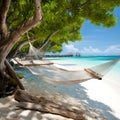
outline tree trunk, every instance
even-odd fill
[[[19,40],[25,33],[33,28],[41,22],[42,18],[42,14],[40,0],[34,0],[34,8],[35,12],[33,17],[28,19],[29,20],[25,21],[14,30],[15,31],[9,32],[7,30],[7,34],[6,32],[7,26],[6,22],[6,18],[5,14],[6,15],[10,5],[10,0],[7,1],[8,0],[4,0],[6,1],[6,4],[4,5],[4,1],[3,4],[4,6],[7,6],[7,10],[6,8],[5,10],[3,6],[1,9],[6,12],[4,12],[0,13],[2,14],[0,18],[1,18],[0,21],[1,19],[0,32],[1,36],[0,37],[1,38],[0,41],[0,57],[1,55],[0,60],[0,69],[1,71],[5,69],[5,67],[4,62],[7,56],[12,48],[15,44],[15,43],[19,41]],[[9,5],[8,4],[7,2],[9,1]]]
[[[20,89],[24,90],[25,88],[24,87],[20,81],[14,70],[7,60],[6,59],[5,64],[8,70],[11,75],[16,81],[16,82],[18,85]]]
[[[71,118],[75,120],[86,120],[84,116],[84,113],[82,109],[73,108],[73,107],[66,103],[62,104],[58,102],[57,103],[53,101],[49,100],[47,100],[47,99],[43,97],[39,97],[33,96],[28,93],[25,91],[21,90],[17,90],[15,93],[14,97],[18,102],[19,100],[19,102],[17,106],[18,107],[23,109],[27,109],[31,110],[38,111],[45,113],[50,113],[63,116],[69,118]]]
[[[11,2],[11,0],[3,0],[5,1],[1,1],[0,10],[0,94],[5,94],[3,93],[7,91],[6,90],[11,82],[9,82],[9,80],[13,82],[16,80],[16,82],[20,87],[20,88],[24,89],[24,88],[13,71],[14,71],[10,65],[6,62],[5,62],[7,56],[16,42],[18,42],[20,39],[25,33],[33,28],[41,22],[42,18],[41,4],[40,0],[33,0],[34,2],[34,16],[30,18],[26,21],[25,21],[21,24],[14,30],[10,32],[8,29],[10,27],[7,24],[7,15]],[[6,66],[5,64],[6,63]],[[8,69],[10,70],[7,70]]]

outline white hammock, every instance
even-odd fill
[[[54,65],[50,65],[34,66],[29,66],[27,67],[32,73],[33,74],[38,76],[43,80],[49,83],[56,84],[76,84],[81,83],[94,78],[97,79],[101,80],[104,75],[117,63],[120,59],[116,59],[118,60],[113,60],[109,62],[98,65],[93,67],[78,71],[72,71],[64,69],[59,68]]]
[[[28,32],[27,31],[27,36],[29,45],[29,49],[28,54],[30,56],[35,56],[37,60],[38,59],[40,58],[38,57],[43,57],[44,54],[41,49],[38,49],[33,46],[30,41],[29,38]]]
[[[37,59],[39,59],[39,57],[43,57],[44,53],[40,50],[42,49],[38,49],[34,47],[31,43],[30,41],[29,43],[29,48],[28,55],[31,56],[36,56]]]

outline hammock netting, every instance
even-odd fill
[[[35,48],[31,43],[30,41],[29,44],[29,48],[28,55],[31,56],[35,56],[37,60],[38,59],[40,58],[38,57],[43,57],[43,52],[39,49]]]
[[[41,49],[38,49],[34,47],[29,39],[29,35],[27,31],[27,36],[29,45],[29,49],[28,54],[30,56],[35,56],[36,59],[39,59],[39,57],[43,57],[43,51],[42,53]]]
[[[43,80],[49,83],[56,84],[74,84],[81,83],[94,78],[99,80],[102,79],[103,76],[112,69],[112,68],[120,59],[116,59],[118,60],[113,60],[109,62],[104,63],[90,68],[82,69],[84,70],[74,71],[68,70],[56,67],[53,63],[53,65],[49,65],[33,66],[29,66],[27,67],[33,74],[38,76]]]

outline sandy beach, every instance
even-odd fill
[[[1,98],[0,101],[0,120],[72,120],[74,119],[63,117],[63,116],[47,113],[42,113],[37,111],[25,110],[19,109],[15,106],[17,106],[17,101],[15,101],[13,95],[5,98]],[[84,106],[81,104],[83,103],[78,100],[72,97],[66,96],[67,97],[63,96],[65,97],[59,95],[55,96],[49,95],[47,93],[47,98],[48,96],[50,100],[51,99],[57,100],[57,102],[71,103],[71,105],[79,109],[84,110],[84,115],[87,120],[107,120],[100,111],[96,109],[92,109],[91,107],[85,106]]]
[[[0,101],[0,120],[74,120],[70,118],[66,118],[62,116],[48,113],[42,113],[37,111],[25,110],[19,109],[16,107],[18,103],[14,100],[14,96],[13,95],[5,98],[1,98]],[[81,103],[78,100],[68,96],[66,98],[59,95],[55,96],[50,95],[46,94],[48,95],[46,96],[57,101],[66,103],[71,103],[72,106],[77,107],[80,111],[80,109],[85,111],[84,116],[85,116],[87,120],[96,120],[100,119],[102,120],[106,120],[104,116],[97,110],[87,107],[83,107]]]
[[[94,108],[96,108],[100,110],[101,110],[102,113],[106,116],[108,120],[119,120],[120,118],[120,108],[119,104],[120,98],[119,91],[120,93],[120,86],[118,89],[118,87],[120,84],[115,84],[115,82],[111,79],[107,77],[106,77],[101,81],[92,80],[94,81],[88,81],[88,83],[83,83],[82,86],[86,88],[86,90],[88,98],[88,104]]]
[[[47,96],[49,99],[56,100],[60,102],[65,102],[70,103],[74,106],[76,106],[80,109],[84,110],[85,112],[84,114],[87,120],[119,120],[120,118],[120,109],[119,104],[120,98],[119,94],[120,90],[120,85],[118,81],[116,80],[119,80],[119,77],[115,77],[115,75],[111,76],[112,72],[112,71],[101,80],[101,81],[94,79],[92,79],[86,82],[79,84],[73,85],[59,86],[49,86],[49,88],[46,88],[46,83],[42,82],[42,88],[39,84],[38,87],[36,82],[35,84],[32,80],[27,82],[26,80],[23,80],[23,83],[28,91],[38,95],[41,91],[43,96]],[[24,110],[16,110],[16,106],[17,102],[13,99],[13,96],[8,96],[10,97],[0,99],[0,120],[71,120],[73,119],[62,117],[64,116],[55,115],[47,113],[41,113],[36,111]],[[67,69],[79,69],[78,66],[68,66]],[[49,94],[48,91],[52,89],[53,91],[57,90],[56,91],[57,94]],[[57,61],[57,63],[61,63],[61,61]],[[46,90],[42,90],[43,88]]]
[[[19,109],[16,107],[18,103],[18,102],[14,100],[14,96],[13,95],[5,98],[1,98],[0,101],[0,120],[74,120],[70,118],[66,118],[62,116],[58,115],[56,115],[48,113],[43,113],[35,111],[27,110],[23,110]],[[44,96],[47,96],[47,98],[53,100],[57,102],[59,101],[61,103],[68,103],[80,110],[80,109],[84,111],[84,116],[85,116],[87,120],[107,120],[105,116],[97,109],[95,107],[93,110],[92,106],[90,106],[86,105],[87,98],[86,100],[82,100],[81,98],[81,100],[77,98],[74,97],[76,96],[71,96],[68,92],[68,95],[61,96],[63,95],[59,94],[55,94],[53,95],[46,92],[46,93],[41,94]],[[76,88],[78,89],[72,89],[71,91],[75,91],[80,93],[81,95],[81,88]],[[85,95],[84,94],[83,90],[81,96]],[[68,91],[70,91],[70,90],[68,87]]]
[[[0,100],[1,104],[0,102],[0,120],[71,120],[73,119],[68,119],[58,115],[54,115],[46,113],[47,114],[43,114],[39,112],[28,110],[17,110],[16,107],[16,103],[17,105],[16,101],[14,101],[12,97],[13,97],[12,95],[11,97],[5,98]]]
[[[62,117],[62,116],[50,114],[48,113],[45,114],[44,112],[44,114],[36,111],[26,110],[21,110],[16,108],[17,103],[13,98],[13,96],[12,96],[5,98],[1,98],[0,101],[0,120],[73,120],[71,119]]]
[[[84,105],[87,106],[89,106],[95,109],[100,110],[103,115],[109,120],[119,120],[120,118],[120,108],[119,104],[120,98],[119,92],[120,94],[120,81],[119,83],[120,77],[118,72],[119,70],[119,68],[115,67],[105,75],[101,81],[94,79],[88,81],[83,83],[79,84],[79,89],[78,89],[76,94],[79,93],[80,95],[81,96],[76,95],[78,100],[79,99],[82,100]],[[82,69],[78,66],[68,66],[68,68],[73,69]],[[56,60],[55,62],[58,64],[62,62]],[[119,63],[118,65],[120,65]]]

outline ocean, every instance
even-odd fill
[[[47,83],[31,73],[27,68],[21,67],[16,66],[15,69],[16,73],[23,74],[24,78],[23,83],[27,90],[32,92],[37,95],[42,94],[49,93],[53,95],[59,95],[57,94],[64,96],[70,96],[78,100],[82,101],[84,105],[91,107],[95,109],[99,109],[106,117],[107,115],[108,120],[119,120],[120,118],[120,109],[119,105],[120,97],[119,92],[120,94],[120,62],[117,63],[117,64],[113,66],[113,67],[103,78],[103,80],[99,81],[95,79],[92,79],[88,81],[81,84],[69,85],[55,85]],[[54,62],[54,63],[67,68],[81,69],[82,68],[87,67],[87,68],[102,64],[110,61],[113,60],[120,58],[120,56],[82,56],[78,57],[54,57],[44,58],[46,59]]]

